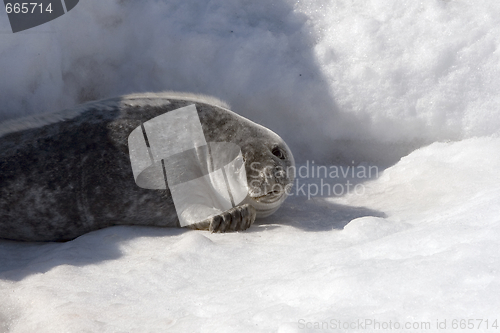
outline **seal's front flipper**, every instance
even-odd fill
[[[256,212],[255,208],[248,204],[244,204],[230,209],[219,215],[214,216],[208,219],[198,223],[189,225],[188,227],[195,230],[208,230],[212,232],[241,231],[248,229],[254,222],[256,217]]]

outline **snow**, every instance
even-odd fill
[[[50,23],[12,35],[6,15],[0,14],[0,120],[69,107],[88,100],[141,91],[180,90],[209,94],[227,100],[235,111],[276,131],[288,142],[300,166],[312,164],[347,168],[377,166],[380,173],[369,178],[350,173],[336,177],[299,177],[298,184],[306,193],[295,192],[278,212],[241,233],[213,234],[198,231],[137,227],[114,227],[90,233],[66,243],[22,243],[0,240],[0,332],[191,332],[316,332],[427,331],[431,332],[492,331],[500,306],[500,259],[497,242],[500,237],[500,94],[500,3],[495,1],[439,0],[412,1],[354,0],[301,2],[287,1],[86,1],[81,1],[72,11]],[[351,183],[351,190],[337,195],[310,195],[322,180],[330,185]],[[454,329],[452,320],[473,319],[474,329]]]

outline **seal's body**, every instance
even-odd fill
[[[128,148],[128,135],[142,123],[159,115],[195,103],[205,137],[211,142],[233,142],[241,148],[248,180],[249,194],[244,204],[192,227],[215,231],[244,230],[254,221],[256,212],[257,216],[265,216],[274,212],[286,198],[285,189],[293,183],[292,175],[284,171],[294,166],[293,156],[283,140],[273,132],[234,113],[222,102],[210,97],[173,93],[149,93],[132,95],[86,103],[69,110],[6,122],[0,126],[0,238],[30,241],[61,241],[70,240],[90,231],[114,225],[137,225],[170,227],[179,226],[176,210],[169,190],[153,190],[141,188],[134,182]]]

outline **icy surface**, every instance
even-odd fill
[[[498,240],[500,236],[500,94],[500,3],[496,1],[435,0],[415,1],[209,1],[86,1],[82,1],[69,13],[45,25],[14,35],[10,33],[6,15],[0,15],[0,120],[68,107],[83,101],[137,91],[182,90],[216,95],[232,104],[234,110],[280,133],[290,145],[300,163],[313,158],[319,163],[353,166],[380,164],[380,176],[374,180],[350,176],[326,179],[330,184],[350,181],[364,191],[341,195],[311,197],[296,191],[278,212],[241,233],[213,234],[198,231],[136,227],[114,227],[87,234],[69,242],[40,244],[0,241],[0,332],[317,332],[326,331],[371,332],[370,326],[336,330],[333,324],[378,321],[380,325],[396,323],[413,325],[413,330],[390,330],[436,332],[446,319],[446,328],[438,332],[459,332],[451,327],[454,319],[474,319],[474,331],[485,332],[485,321],[478,329],[479,318],[500,325],[500,260]],[[302,180],[306,185],[318,183],[318,178]]]

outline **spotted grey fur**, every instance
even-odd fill
[[[149,190],[138,187],[134,181],[128,151],[128,137],[132,130],[144,122],[166,112],[192,104],[196,105],[198,113],[207,142],[231,142],[240,146],[245,162],[249,188],[249,194],[246,200],[239,206],[192,227],[196,229],[208,229],[214,231],[243,230],[249,227],[257,217],[271,214],[277,210],[286,197],[285,189],[292,185],[293,175],[282,171],[294,166],[292,153],[282,139],[272,131],[232,112],[227,104],[212,97],[181,93],[166,92],[136,94],[86,103],[68,110],[23,118],[6,122],[0,125],[0,238],[28,241],[64,241],[73,239],[87,232],[115,225],[137,225],[167,227],[180,226],[169,189],[163,190]]]

